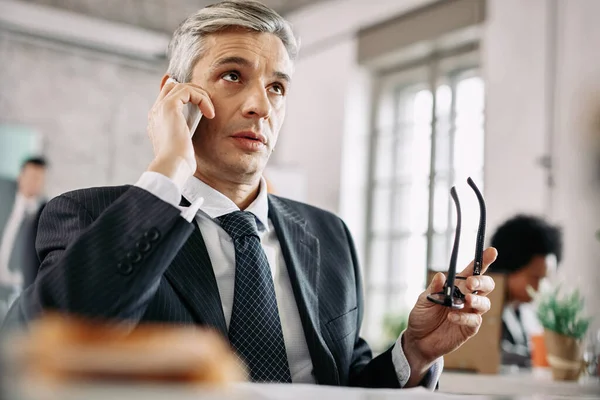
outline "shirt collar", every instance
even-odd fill
[[[27,212],[35,212],[37,208],[41,202],[39,198],[38,197],[28,198],[19,192],[17,192],[15,198],[15,205],[19,205],[23,207]]]
[[[216,219],[221,216],[240,210],[238,206],[230,199],[218,191],[192,175],[186,182],[182,190],[182,194],[185,199],[193,204],[199,198],[204,197],[204,202],[199,209],[213,219]],[[260,223],[259,230],[269,230],[268,217],[268,197],[266,181],[261,177],[258,195],[254,201],[244,210],[253,213]]]

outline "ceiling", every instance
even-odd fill
[[[52,6],[99,18],[128,24],[157,31],[172,33],[175,29],[188,15],[209,4],[216,2],[218,0],[22,0],[31,3]],[[324,0],[262,0],[263,3],[273,8],[281,14],[285,14]]]

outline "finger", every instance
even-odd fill
[[[485,296],[494,290],[495,286],[495,282],[492,277],[485,275],[481,275],[479,276],[471,276],[467,278],[466,283],[467,291],[474,292],[472,291],[477,291],[477,294]]]
[[[495,260],[497,256],[497,250],[492,247],[486,249],[483,253],[483,264],[481,273],[483,274],[488,268]],[[473,271],[474,261],[472,261],[459,275],[466,276],[473,275]]]
[[[192,103],[198,105],[203,115],[210,119],[214,118],[215,114],[214,110],[214,106],[210,98],[206,92],[198,87],[188,84],[178,84],[176,88],[175,88],[166,96],[165,101],[178,101],[183,104]]]
[[[158,102],[164,99],[178,84],[178,83],[170,81],[167,81],[163,86],[161,90],[157,99],[157,103]]]
[[[437,273],[436,273],[431,282],[429,286],[426,290],[426,296],[427,294],[436,293],[442,291],[446,279],[443,273],[439,272]]]
[[[471,308],[474,311],[479,314],[483,314],[489,311],[491,307],[491,302],[489,298],[482,296],[471,294],[467,294],[465,297],[466,302],[466,306]]]
[[[426,290],[422,292],[419,296],[418,302],[425,304],[431,305],[433,304],[426,299],[429,294],[440,292],[442,291],[445,282],[445,278],[444,273],[438,272],[433,278]]]
[[[471,328],[477,331],[481,325],[482,319],[481,315],[474,313],[450,312],[448,315],[448,320],[454,324]]]

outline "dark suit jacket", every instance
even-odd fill
[[[17,188],[17,183],[13,180],[9,180],[4,178],[0,178],[0,237],[2,237],[4,230],[9,218],[12,211],[15,199]]]
[[[36,282],[22,293],[9,312],[4,328],[25,325],[44,311],[55,310],[86,316],[138,322],[164,322],[176,324],[195,324],[213,327],[227,337],[226,326],[214,273],[202,235],[195,224],[190,224],[180,216],[180,211],[146,191],[132,186],[80,190],[61,195],[48,203],[40,219],[37,242],[38,255],[42,262]],[[297,303],[317,382],[321,384],[399,388],[399,382],[391,360],[391,349],[374,359],[366,342],[359,337],[363,308],[360,274],[352,239],[344,223],[331,213],[304,204],[269,195],[269,215],[279,238]]]

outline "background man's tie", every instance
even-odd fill
[[[237,211],[218,218],[222,227],[232,238],[234,243],[236,264],[233,308],[229,328],[229,339],[238,356],[242,358],[249,369],[251,380],[259,382],[292,382],[289,368],[272,276],[268,261],[260,242],[255,216],[251,212]]]

